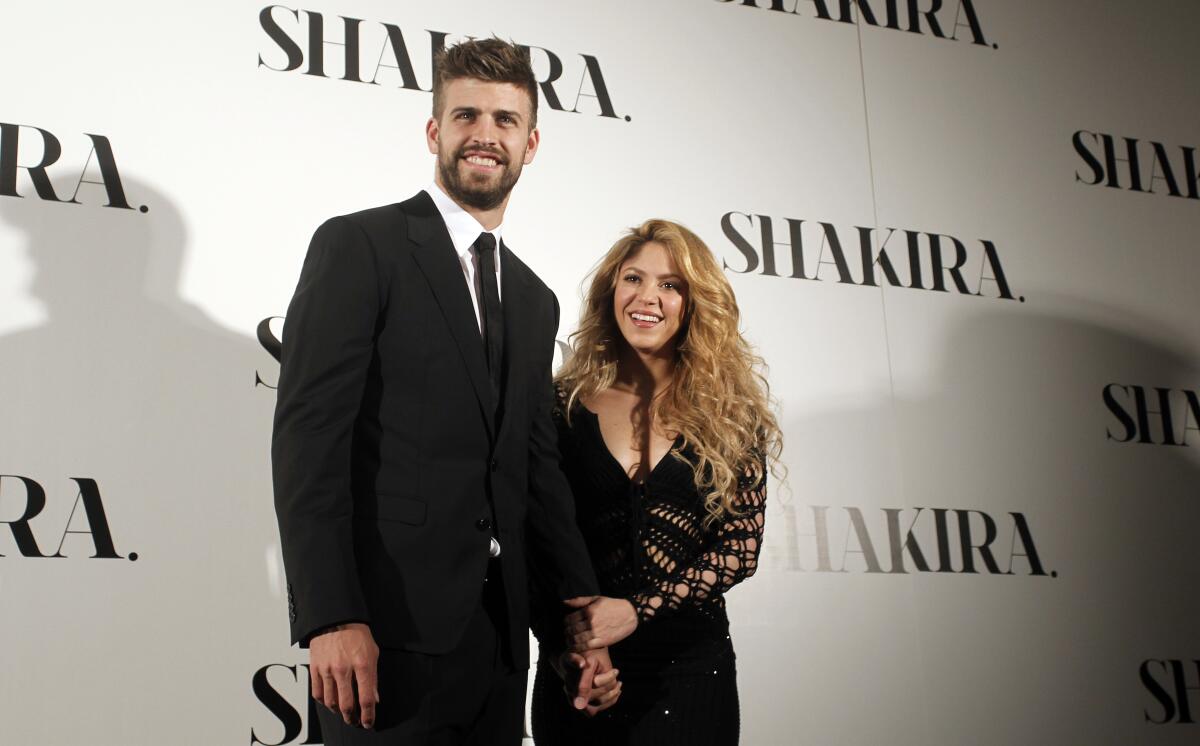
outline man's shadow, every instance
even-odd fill
[[[30,712],[7,727],[30,728],[13,742],[69,742],[66,722],[130,723],[130,731],[106,737],[133,743],[152,733],[219,734],[241,739],[259,708],[250,691],[250,675],[262,664],[287,661],[286,605],[281,596],[269,467],[269,437],[275,392],[254,384],[257,370],[273,384],[278,366],[252,339],[227,331],[178,294],[188,232],[171,199],[147,184],[125,178],[132,204],[147,204],[149,212],[44,202],[32,197],[0,199],[0,221],[19,230],[36,273],[29,291],[47,308],[48,320],[35,328],[0,337],[0,420],[0,474],[28,477],[46,490],[46,507],[28,520],[41,554],[64,558],[21,557],[7,525],[0,524],[0,553],[5,556],[1,592],[7,633],[30,644],[12,652],[11,668],[23,676],[22,702],[47,702],[45,716]],[[96,549],[88,532],[97,517],[76,504],[81,488],[73,478],[94,479],[119,559],[93,559]],[[30,503],[27,487],[8,476],[0,484],[0,521],[19,519]],[[62,718],[58,708],[66,702],[73,717]]]

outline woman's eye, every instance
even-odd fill
[[[629,274],[624,277],[624,280],[628,282],[639,282],[641,278],[637,275],[633,274]]]

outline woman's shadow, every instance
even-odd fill
[[[768,520],[767,562],[775,593],[796,594],[798,643],[777,632],[801,659],[829,663],[817,684],[802,683],[778,698],[771,689],[758,694],[774,701],[746,719],[765,723],[795,698],[831,714],[808,728],[851,722],[859,700],[842,696],[848,690],[895,713],[939,713],[913,721],[895,743],[1098,743],[1144,734],[1143,710],[1160,719],[1164,709],[1138,678],[1143,660],[1195,658],[1195,629],[1200,623],[1200,544],[1194,539],[1200,524],[1200,433],[1184,392],[1200,390],[1200,371],[1193,353],[1151,320],[1076,298],[1042,298],[1043,306],[1071,311],[977,312],[931,332],[892,323],[895,396],[858,408],[809,412],[791,421],[792,483],[800,503],[775,506]],[[916,523],[916,539],[936,569],[938,546],[930,509],[985,512],[999,527],[992,549],[1001,574],[984,571],[975,549],[976,573],[964,575],[955,513],[948,528],[952,573],[919,573],[906,555],[903,575],[888,575],[888,533],[881,516],[890,507]],[[844,545],[860,548],[849,531],[844,506],[857,506],[865,517],[885,573],[867,576],[859,553],[848,554],[849,574],[814,574],[812,505],[829,505],[832,564],[839,569]],[[1013,528],[1012,513],[1024,515],[1046,575],[1034,575]],[[832,472],[852,448],[870,468]],[[1158,391],[1167,389],[1173,438],[1167,442]],[[922,337],[943,339],[932,357],[917,357]],[[979,514],[973,514],[972,544],[985,540]],[[920,683],[898,696],[893,684],[908,677]],[[1121,713],[1124,731],[1095,712]],[[846,742],[868,742],[871,721]],[[868,683],[855,673],[868,668],[876,673]],[[1147,407],[1140,407],[1134,387],[1141,386]]]

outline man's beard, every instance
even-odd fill
[[[513,168],[509,168],[510,161],[502,156],[499,152],[491,150],[482,150],[477,146],[469,147],[465,145],[456,151],[450,159],[438,157],[438,167],[442,182],[449,196],[462,205],[481,210],[491,210],[503,203],[520,176],[522,165],[519,160]],[[480,154],[486,154],[496,159],[501,170],[498,179],[491,186],[472,183],[474,179],[460,177],[459,164],[467,150]]]

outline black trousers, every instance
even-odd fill
[[[316,705],[326,746],[518,746],[522,741],[527,669],[514,670],[508,648],[507,616],[497,560],[491,560],[479,603],[458,648],[444,655],[429,655],[394,649],[381,649],[378,668],[380,697],[375,728],[371,731],[345,725],[340,714],[332,713],[322,705]]]

